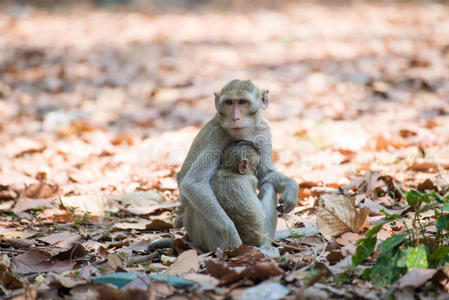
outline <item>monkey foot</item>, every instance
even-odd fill
[[[256,248],[259,250],[266,256],[271,257],[279,257],[280,255],[280,254],[277,248],[273,246],[269,245],[263,245],[261,246]]]

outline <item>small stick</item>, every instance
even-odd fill
[[[276,241],[265,234],[263,234],[257,231],[254,232],[264,237],[270,241],[271,242],[277,245],[277,246],[281,246],[293,249],[300,251],[304,250],[301,248],[293,246],[280,242]]]

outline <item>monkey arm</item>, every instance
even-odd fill
[[[186,200],[190,203],[192,207],[200,213],[216,231],[220,232],[227,248],[234,248],[240,245],[242,242],[234,224],[224,210],[219,204],[211,188],[210,181],[213,176],[218,169],[220,153],[218,154],[211,148],[207,148],[202,151],[195,160],[181,182],[180,188],[180,192]],[[204,228],[205,232],[209,229]]]
[[[281,205],[280,211],[286,213],[291,211],[297,204],[297,200],[299,188],[295,180],[276,171],[273,163],[271,137],[267,133],[265,142],[262,146],[261,153],[261,162],[258,169],[259,189],[261,193],[271,194],[272,190],[267,186],[271,185],[275,193],[282,193],[279,201]]]
[[[276,171],[272,171],[263,178],[260,183],[260,188],[262,191],[262,187],[266,185],[272,185],[277,193],[282,193],[282,194],[278,202],[282,205],[277,209],[281,212],[287,213],[291,211],[297,204],[297,202],[299,187],[295,180]]]

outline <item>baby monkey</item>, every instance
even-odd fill
[[[211,181],[211,187],[219,203],[234,223],[244,245],[260,246],[263,241],[263,227],[265,217],[261,202],[257,195],[257,184],[256,171],[260,161],[260,154],[254,144],[248,141],[240,140],[229,144],[224,148],[220,166]]]

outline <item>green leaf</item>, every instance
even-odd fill
[[[437,230],[441,231],[444,230],[449,230],[449,214],[445,214],[447,215],[439,215],[441,216],[437,217],[436,225]]]
[[[411,206],[415,206],[419,207],[421,205],[422,199],[421,201],[422,195],[423,194],[415,190],[410,190],[407,194],[406,199],[407,203]]]
[[[434,198],[437,202],[442,203],[444,202],[444,200],[437,192],[433,191],[430,193],[429,194],[430,196]]]
[[[371,236],[368,238],[364,238],[362,243],[358,246],[355,253],[352,258],[352,266],[356,266],[360,264],[368,258],[373,252],[377,241],[377,237],[375,236]]]
[[[366,241],[367,240],[374,236],[376,236],[378,232],[382,229],[383,225],[391,221],[391,220],[386,221],[387,219],[381,223],[376,225],[372,228],[365,234],[364,238],[358,240],[356,243],[358,245],[365,243]]]
[[[381,287],[388,285],[392,283],[398,279],[402,274],[406,272],[406,268],[397,266],[401,255],[401,251],[396,250],[386,252],[382,252],[377,259],[375,265],[369,274],[370,279],[376,286]]]
[[[370,280],[372,270],[374,269],[372,268],[366,268],[363,273],[363,279],[366,280]]]
[[[397,262],[397,266],[402,268],[406,268],[407,264],[407,257],[410,252],[415,248],[411,247],[409,248],[405,248],[407,249],[400,250],[400,254]]]
[[[394,235],[390,237],[378,245],[378,248],[383,251],[381,252],[386,252],[401,244],[408,234],[409,233],[405,232],[401,234]]]
[[[443,211],[448,212],[449,212],[449,202],[444,202]]]
[[[429,260],[436,261],[443,261],[449,253],[449,245],[441,245],[434,249],[434,250],[429,256]]]
[[[407,256],[407,269],[417,268],[426,269],[428,266],[427,256],[426,251],[426,247],[423,245],[419,245],[410,251],[410,252]]]

